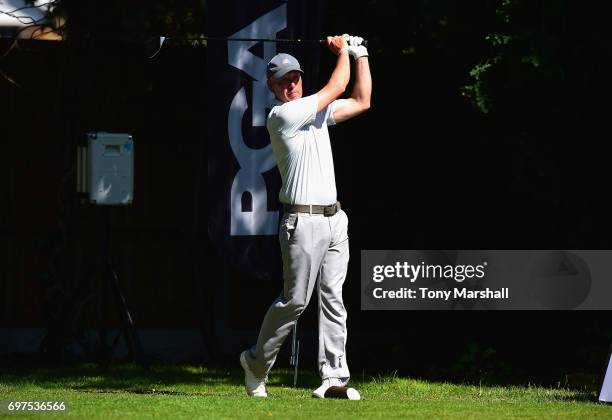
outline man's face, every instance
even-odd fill
[[[272,78],[268,79],[268,86],[275,96],[275,97],[283,102],[288,102],[302,97],[302,84],[301,73],[298,71],[290,71],[280,79],[274,79]]]

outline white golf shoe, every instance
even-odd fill
[[[323,380],[321,386],[313,391],[312,396],[316,398],[325,398],[325,393],[329,387],[334,386],[345,386],[349,381],[344,381],[339,378],[327,378]]]
[[[240,356],[240,363],[245,373],[245,387],[247,395],[257,397],[267,397],[267,392],[265,384],[266,378],[261,379],[256,377],[249,367],[246,359],[246,355],[247,351],[243,351]]]

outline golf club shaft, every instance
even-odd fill
[[[212,37],[202,37],[201,39],[209,41],[239,41],[268,42],[287,43],[308,44],[312,43],[319,44],[323,44],[327,42],[326,39],[302,39],[298,38],[294,39],[278,38],[234,38]],[[364,38],[363,45],[367,47],[368,42]]]
[[[297,338],[297,320],[296,320],[293,327],[292,346],[292,352],[290,361],[290,365],[294,366],[294,388],[297,384],[297,377],[299,358],[299,341]]]

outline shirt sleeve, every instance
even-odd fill
[[[336,123],[333,117],[334,110],[339,100],[335,100],[327,106],[325,110],[326,114],[325,115],[325,120],[328,126],[331,125],[335,125]]]
[[[318,98],[316,94],[288,102],[277,107],[271,114],[269,120],[269,126],[281,132],[288,137],[293,137],[301,129],[305,126],[314,122],[317,114]]]

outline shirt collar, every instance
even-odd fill
[[[274,107],[275,106],[279,106],[285,103],[279,100],[275,97],[271,97],[273,98],[269,100],[268,104],[270,109]]]

